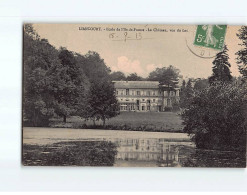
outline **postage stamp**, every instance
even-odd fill
[[[227,25],[198,25],[194,42],[195,45],[205,47],[214,49],[218,50],[222,50],[224,43]]]

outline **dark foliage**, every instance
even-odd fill
[[[112,72],[110,75],[111,80],[114,81],[122,81],[120,80],[125,81],[126,79],[126,77],[123,72],[119,71],[115,72]]]
[[[186,108],[182,116],[184,120],[184,124],[185,126],[184,131],[191,135],[196,144],[198,148],[216,149],[235,150],[245,150],[246,144],[246,107],[247,103],[246,94],[246,88],[242,86],[235,84],[229,84],[219,83],[205,89],[205,90],[196,93],[191,102]]]
[[[239,70],[242,75],[243,75],[244,79],[245,82],[247,79],[247,26],[242,26],[237,35],[238,37],[242,42],[240,45],[242,46],[242,50],[241,48],[236,54],[238,55],[237,58],[237,62],[239,66]]]
[[[231,72],[230,71],[229,67],[231,67],[230,63],[228,62],[229,58],[228,54],[227,53],[228,50],[226,45],[225,44],[223,51],[218,53],[216,56],[215,60],[213,62],[213,73],[211,77],[209,77],[209,83],[212,84],[215,82],[228,82],[232,80]]]
[[[143,78],[137,75],[137,73],[132,73],[128,76],[127,76],[126,80],[129,81],[140,81],[145,80]]]
[[[34,166],[113,166],[117,152],[117,146],[111,142],[99,141],[85,141],[87,142],[79,141],[72,142],[61,142],[50,145],[43,146],[33,145],[29,145],[23,144],[23,165]]]
[[[179,104],[182,109],[186,108],[187,107],[191,104],[192,99],[194,96],[194,90],[192,86],[192,81],[193,80],[189,79],[186,85],[184,80],[182,88],[180,95],[180,100]]]
[[[98,53],[90,51],[84,56],[70,51],[65,48],[56,49],[45,39],[41,39],[31,25],[27,24],[24,27],[24,88],[23,113],[25,126],[49,126],[49,120],[55,114],[62,117],[65,123],[68,116],[86,114],[86,118],[91,117],[105,121],[107,119],[114,116],[118,113],[117,101],[114,92],[110,77],[110,70],[105,64]],[[96,102],[102,101],[101,105],[94,106],[93,102],[96,98],[100,100]],[[96,114],[93,109],[96,108]],[[90,93],[91,97],[88,96]]]
[[[201,91],[205,89],[209,86],[209,82],[208,79],[202,79],[200,78],[195,80],[194,90],[197,91]]]
[[[23,98],[23,108],[24,124],[26,123],[32,126],[47,126],[49,122],[49,118],[53,117],[54,111],[53,104],[54,98],[51,93],[51,86],[53,82],[52,77],[52,67],[59,63],[58,54],[56,49],[47,42],[47,40],[41,39],[38,35],[34,30],[31,25],[25,25],[24,28],[25,29],[24,34],[23,66],[24,72],[23,79],[24,85]]]
[[[180,71],[176,68],[174,66],[170,65],[169,67],[158,68],[154,71],[150,73],[148,78],[147,79],[147,80],[152,81],[159,81],[161,85],[167,85],[173,87],[175,87],[175,83],[176,85],[180,75],[179,74]]]
[[[211,168],[218,167],[232,167],[237,168],[235,167],[241,168],[245,168],[246,166],[246,152],[244,151],[239,152],[235,151],[228,151],[212,150],[208,150],[196,149],[196,150],[192,152],[187,156],[186,160],[183,161],[182,164],[183,167],[213,167]],[[184,149],[179,149],[182,154],[186,148],[182,148]]]
[[[91,83],[90,87],[89,92],[86,97],[86,100],[87,104],[85,108],[79,115],[86,119],[91,119],[94,121],[101,120],[103,121],[103,125],[105,125],[105,121],[110,118],[117,116],[120,112],[119,111],[119,107],[115,94],[115,90],[112,82],[108,80],[99,80],[96,82]]]

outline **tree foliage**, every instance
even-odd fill
[[[136,74],[138,73],[132,73],[128,76],[127,76],[126,80],[129,81],[141,81],[144,79]]]
[[[209,77],[209,83],[211,84],[215,82],[228,82],[232,80],[231,72],[230,71],[229,67],[231,67],[230,63],[228,62],[229,58],[228,54],[227,53],[228,50],[226,45],[225,44],[223,51],[219,52],[216,56],[216,57],[213,62],[213,73],[211,77]]]
[[[87,113],[92,118],[100,119],[104,120],[114,116],[118,113],[116,103],[116,99],[109,74],[110,74],[110,70],[106,65],[98,53],[90,51],[84,56],[70,51],[65,48],[56,49],[45,39],[41,39],[30,24],[26,24],[24,27],[24,72],[23,80],[24,84],[23,98],[23,111],[24,121],[33,126],[48,126],[50,118],[56,114],[63,117],[65,123],[67,116],[76,115],[83,113]],[[92,108],[95,108],[98,112],[95,114]],[[91,112],[85,111],[88,108],[88,104]],[[96,107],[93,101],[98,102]],[[105,90],[105,95],[103,94]]]
[[[89,79],[90,82],[95,82],[98,80],[104,79],[105,77],[109,77],[110,72],[110,68],[106,66],[105,62],[104,61],[97,52],[91,51],[90,51],[85,55],[85,59],[84,63],[81,64],[82,68],[84,71],[86,75]]]
[[[169,67],[157,68],[156,69],[156,70],[150,73],[148,77],[148,80],[153,81],[159,81],[161,85],[165,85],[174,86],[174,81],[178,81],[180,75],[179,74],[180,70],[174,67],[175,66],[170,65]]]
[[[237,61],[240,73],[241,73],[246,81],[247,77],[247,26],[242,26],[237,34],[238,38],[243,42],[240,44],[242,47],[243,48],[239,50],[236,54],[238,55],[237,57]]]
[[[102,120],[103,121],[103,125],[105,125],[106,118],[107,119],[108,119],[118,115],[119,113],[119,107],[115,94],[115,92],[113,84],[111,81],[102,79],[97,81],[99,82],[95,82],[91,83],[90,89],[88,94],[86,97],[87,103],[86,108],[82,111],[81,116],[82,116],[87,119],[90,119],[94,121]]]
[[[59,64],[58,54],[55,48],[49,44],[45,39],[41,40],[40,38],[31,25],[28,24],[24,26],[24,49],[23,58],[24,74],[23,79],[24,85],[23,98],[24,96],[23,105],[23,115],[28,124],[34,126],[42,126],[47,125],[51,116],[53,116],[54,112],[53,102],[54,98],[51,93],[52,87],[52,74],[51,69],[54,65]]]
[[[112,72],[110,75],[112,81],[121,81],[121,80],[125,81],[126,79],[126,77],[123,72],[119,71],[115,71],[117,72]]]
[[[195,91],[199,91],[203,90],[209,86],[209,82],[208,79],[198,78],[200,79],[196,79],[195,82],[194,89]]]
[[[179,103],[180,107],[184,109],[185,108],[189,106],[191,102],[193,97],[194,97],[194,91],[192,85],[192,81],[193,80],[189,79],[186,85],[185,81],[183,81],[183,84],[182,89],[180,95],[180,101]]]
[[[55,101],[54,104],[56,114],[63,117],[65,123],[66,121],[66,117],[71,116],[69,115],[75,114],[78,108],[79,102],[85,94],[85,89],[88,84],[88,80],[84,74],[84,72],[79,67],[73,53],[69,51],[65,48],[61,48],[58,55],[60,63],[53,67],[53,93]]]
[[[205,89],[196,93],[191,102],[186,108],[182,115],[184,122],[185,127],[184,131],[191,135],[196,144],[197,148],[201,148],[214,149],[245,150],[246,142],[246,107],[247,103],[246,94],[246,88],[237,84],[217,83],[218,84],[212,85]]]

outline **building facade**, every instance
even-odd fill
[[[157,112],[161,112],[167,110],[165,109],[173,107],[174,102],[179,102],[179,88],[173,88],[165,86],[160,86],[158,81],[114,81],[115,92],[120,106],[120,111],[132,111],[145,112],[150,111]]]

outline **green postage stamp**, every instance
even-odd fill
[[[214,49],[218,50],[222,50],[224,43],[227,25],[198,25],[194,42],[195,45],[205,47]]]

